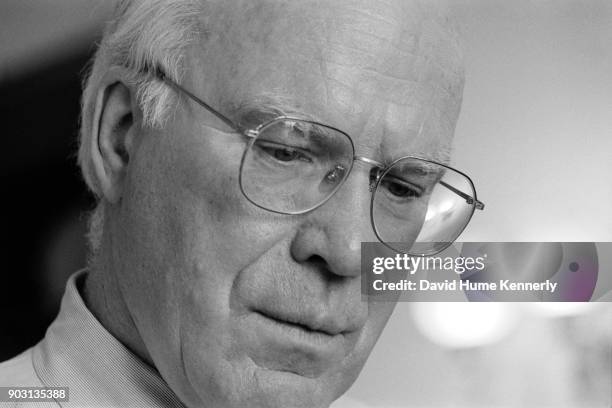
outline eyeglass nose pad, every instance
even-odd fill
[[[369,190],[371,193],[374,191],[383,171],[383,169],[377,167],[373,167],[370,171],[369,178]]]
[[[334,184],[338,182],[343,179],[346,169],[345,167],[339,164],[336,164],[333,169],[328,172],[325,176],[324,179],[328,182]]]

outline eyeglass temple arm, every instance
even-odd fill
[[[178,92],[186,95],[198,104],[210,112],[227,125],[233,129],[239,132],[243,131],[242,127],[238,125],[226,116],[222,114],[192,93],[186,89],[181,86],[173,80],[168,77],[158,66],[154,71],[154,75],[159,79]]]
[[[465,199],[468,204],[475,204],[475,208],[479,210],[483,210],[485,206],[485,204],[478,200],[461,191],[450,185],[440,180],[440,184],[447,188],[456,194]]]

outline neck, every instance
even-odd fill
[[[103,238],[99,251],[93,258],[89,266],[89,271],[83,286],[82,296],[87,307],[107,331],[132,352],[150,365],[154,366],[122,294],[116,275],[118,271],[112,261],[110,242]]]

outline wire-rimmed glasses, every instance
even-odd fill
[[[478,200],[473,182],[467,175],[447,165],[423,158],[411,156],[402,157],[387,165],[366,157],[356,156],[352,138],[346,133],[336,128],[317,122],[289,116],[279,116],[252,129],[243,128],[165,75],[162,70],[156,69],[155,76],[180,93],[185,95],[217,117],[236,132],[249,139],[240,164],[239,179],[240,190],[248,201],[265,210],[281,214],[294,215],[307,213],[321,206],[334,195],[347,179],[356,161],[371,166],[369,173],[369,187],[371,194],[370,215],[372,227],[378,239],[392,250],[414,256],[430,256],[441,252],[453,243],[468,224],[475,210],[484,210],[484,204]]]

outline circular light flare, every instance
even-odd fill
[[[509,334],[518,322],[518,315],[517,308],[504,303],[447,302],[423,302],[412,304],[411,312],[416,325],[423,335],[434,343],[447,348],[458,349],[479,347],[497,342]]]

